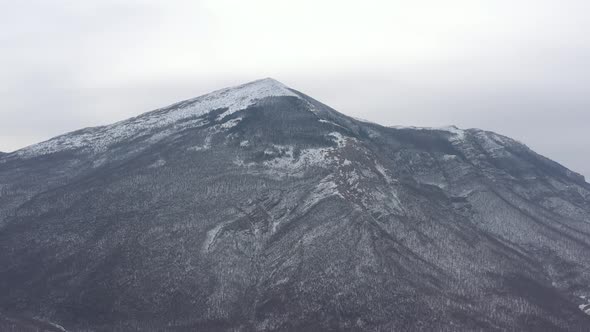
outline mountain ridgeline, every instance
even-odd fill
[[[264,79],[192,99],[107,126],[83,129],[7,154],[0,154],[0,329],[20,331],[489,331],[590,331],[590,186],[584,178],[507,137],[480,129],[387,127],[350,118],[313,99],[274,80]]]

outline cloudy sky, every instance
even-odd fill
[[[81,127],[106,124],[220,88],[270,76],[347,114],[387,125],[442,126],[452,124],[465,128],[476,127],[495,131],[518,139],[544,155],[590,177],[590,22],[590,0],[391,0],[387,1],[305,0],[296,1],[260,0],[157,1],[153,0],[30,0],[14,1],[0,0],[0,151],[11,151]]]

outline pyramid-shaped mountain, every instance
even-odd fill
[[[107,126],[81,129],[0,157],[0,329],[21,331],[465,331],[488,330],[533,331],[590,330],[590,188],[584,178],[507,137],[479,129],[387,127],[350,118],[313,99],[274,80],[264,79],[182,102]]]

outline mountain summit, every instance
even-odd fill
[[[267,78],[238,86],[219,90],[203,96],[188,100],[127,120],[119,122],[109,126],[92,128],[57,137],[48,141],[20,150],[17,154],[22,157],[43,155],[67,150],[82,149],[90,149],[98,152],[104,151],[113,145],[125,140],[163,129],[172,125],[179,125],[184,123],[187,127],[191,125],[190,121],[204,116],[209,112],[223,110],[225,111],[217,116],[221,119],[237,111],[246,109],[255,103],[255,101],[270,97],[290,96],[299,97],[283,84],[271,78]]]
[[[582,176],[507,137],[480,129],[391,127],[356,120],[270,78],[201,96],[107,126],[78,130],[0,157],[0,329],[60,331],[313,331],[340,330],[359,331],[588,330],[590,323],[590,188]]]

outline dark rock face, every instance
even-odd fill
[[[590,296],[590,187],[581,176],[504,136],[476,129],[389,128],[352,119],[273,80],[263,80],[171,106],[112,126],[85,129],[0,157],[0,312],[0,326],[22,326],[24,331],[33,321],[72,331],[206,331],[365,330],[370,331],[545,330],[588,331],[590,318],[586,313]]]

